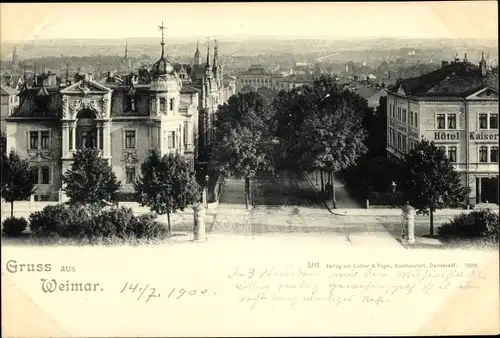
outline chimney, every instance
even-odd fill
[[[444,67],[448,65],[450,63],[447,61],[442,61],[442,67]]]

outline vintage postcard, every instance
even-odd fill
[[[2,337],[294,336],[499,334],[500,330],[499,279],[499,215],[498,4],[494,1],[409,2],[388,3],[129,3],[1,4],[1,229]]]

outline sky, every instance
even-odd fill
[[[392,3],[388,2],[340,3],[331,2],[319,3],[199,3],[66,3],[62,4],[46,3],[1,3],[0,8],[0,41],[22,41],[40,39],[64,39],[73,38],[84,39],[150,37],[161,36],[158,27],[162,21],[167,28],[165,38],[197,37],[203,39],[207,37],[263,35],[281,37],[314,37],[329,36],[337,38],[357,37],[361,38],[384,37],[430,38],[498,39],[498,1],[450,1],[445,2],[406,2]]]

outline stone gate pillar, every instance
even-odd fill
[[[197,241],[202,241],[206,240],[205,229],[205,208],[202,204],[198,204],[193,207],[194,213],[194,225],[193,229],[194,233],[194,240]]]
[[[414,227],[415,223],[415,209],[407,202],[405,206],[402,207],[402,240],[407,243],[414,243],[415,241]]]

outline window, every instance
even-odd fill
[[[480,146],[482,147],[479,147],[479,162],[484,163],[488,162],[488,147],[484,146]]]
[[[490,162],[499,162],[499,148],[495,146],[491,146],[493,147],[490,147]]]
[[[170,111],[173,111],[174,109],[174,100],[172,97],[169,102],[170,103],[169,108]]]
[[[456,129],[456,114],[448,114],[447,118],[448,120],[448,129]]]
[[[42,166],[41,168],[41,172],[40,179],[42,179],[38,182],[41,184],[50,184],[50,168],[47,166]]]
[[[175,148],[175,132],[173,131],[174,132],[169,132],[168,137],[168,148],[170,149]]]
[[[38,175],[39,169],[37,164],[34,164],[36,165],[31,164],[30,169],[32,177],[37,181],[35,182],[39,182],[39,173]]]
[[[402,108],[398,107],[398,117],[397,117],[400,122],[402,118],[401,116],[403,114],[401,113],[401,109]]]
[[[136,132],[133,130],[126,130],[125,133],[125,148],[129,149],[133,149],[136,148]]]
[[[489,121],[489,129],[498,129],[498,114],[490,114]]]
[[[389,104],[389,111],[390,117],[393,117],[393,113],[392,106],[393,108],[392,104]]]
[[[41,134],[41,149],[49,149],[50,147],[49,136],[50,138],[50,132],[48,131],[42,131]]]
[[[80,147],[83,148],[92,148],[96,146],[97,142],[96,137],[96,133],[84,131],[83,130],[80,134]]]
[[[165,111],[165,100],[166,102],[165,98],[160,98],[160,111]]]
[[[407,110],[405,109],[403,109],[402,122],[405,123],[406,123],[407,118],[406,114],[407,116]]]
[[[414,114],[414,126],[417,127],[418,127],[418,114],[416,111]]]
[[[413,126],[414,126],[414,115],[413,111],[410,111],[410,125]]]
[[[69,148],[70,150],[74,149],[73,144],[73,128],[69,128]]]
[[[30,131],[30,149],[38,149],[38,132],[36,131]]]
[[[402,137],[400,133],[398,133],[397,146],[398,149],[401,149],[402,139]]]
[[[136,171],[135,167],[127,167],[126,170],[126,184],[133,184],[136,177]]]
[[[406,137],[402,137],[402,148],[406,153]]]
[[[188,144],[188,125],[186,122],[183,127],[183,138],[184,144]]]
[[[445,129],[446,124],[445,123],[445,114],[438,114],[437,117],[437,129]]]
[[[488,114],[479,114],[479,129],[486,129],[488,128],[487,123],[488,125]]]
[[[448,153],[447,151],[448,158],[450,162],[455,163],[457,162],[457,147],[453,146],[449,146],[451,147],[448,147]]]

